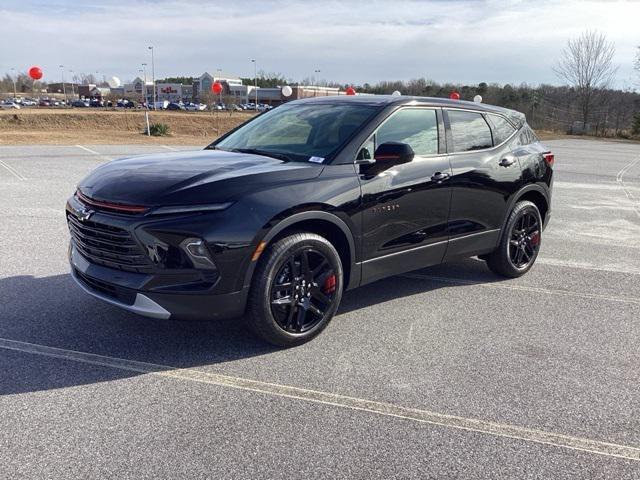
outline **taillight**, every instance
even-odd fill
[[[555,157],[553,153],[549,152],[543,154],[543,158],[547,165],[550,167],[554,165]]]

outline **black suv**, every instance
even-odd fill
[[[390,96],[319,97],[290,102],[256,117],[215,141],[202,151],[176,152],[117,160],[100,166],[81,182],[66,207],[71,239],[69,254],[73,276],[82,288],[100,299],[139,314],[157,318],[194,318],[245,317],[255,332],[276,345],[297,345],[317,335],[336,313],[343,291],[389,276],[465,257],[480,256],[495,273],[513,278],[528,272],[538,255],[542,231],[549,219],[554,157],[529,128],[522,113],[481,104],[443,99]]]

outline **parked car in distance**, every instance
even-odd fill
[[[178,110],[185,110],[185,109],[184,105],[177,103],[172,102],[167,105],[166,109],[175,111]]]
[[[128,99],[122,99],[117,101],[117,107],[124,108],[135,108],[137,104],[133,101]]]
[[[65,207],[71,238],[69,257],[73,278],[88,293],[121,308],[154,318],[222,318],[243,316],[252,330],[266,341],[281,346],[298,345],[313,338],[327,326],[339,307],[343,292],[386,277],[477,255],[498,275],[518,278],[534,266],[551,210],[554,155],[540,142],[520,112],[488,105],[438,98],[385,96],[318,97],[293,101],[257,116],[216,140],[202,151],[146,155],[104,163],[81,181]]]
[[[73,100],[71,104],[72,107],[81,108],[88,107],[90,106],[90,102],[89,101],[81,100]]]
[[[19,104],[11,101],[5,101],[1,103],[0,104],[0,109],[20,109],[21,107]]]
[[[188,103],[184,105],[184,108],[189,111],[203,111],[207,109],[207,105],[206,104],[196,103]]]

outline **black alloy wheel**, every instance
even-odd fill
[[[540,226],[537,216],[530,210],[524,210],[513,225],[509,245],[509,258],[514,267],[521,269],[526,268],[535,258],[540,245]]]
[[[335,300],[336,286],[336,273],[324,254],[316,249],[310,247],[306,247],[291,255],[279,270],[272,282],[270,295],[272,313],[276,322],[284,331],[295,334],[307,332],[322,321],[330,310]]]
[[[498,248],[487,256],[482,258],[486,260],[488,266],[493,272],[506,277],[515,278],[524,274],[532,267],[539,253],[542,237],[542,218],[536,205],[529,201],[519,201],[513,208],[505,225]]]
[[[342,296],[343,286],[343,269],[340,257],[333,245],[325,238],[313,233],[300,232],[293,233],[276,240],[265,249],[260,258],[253,276],[248,302],[248,309],[246,319],[250,328],[259,336],[270,343],[279,346],[292,346],[301,344],[313,338],[325,328],[336,313]]]

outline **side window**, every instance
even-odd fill
[[[498,115],[489,114],[487,117],[492,126],[493,135],[494,139],[494,144],[497,145],[501,144],[509,138],[516,130],[507,120],[502,117]]]
[[[453,148],[454,152],[465,152],[489,148],[493,147],[491,131],[487,123],[481,114],[473,112],[469,112],[457,110],[449,110],[448,112],[453,140]]]
[[[406,108],[395,113],[376,131],[376,145],[380,145],[387,142],[402,142],[410,145],[417,156],[438,154],[438,130],[437,119],[435,110],[416,108]]]

